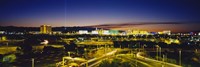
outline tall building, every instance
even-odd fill
[[[51,34],[52,32],[52,27],[49,25],[41,25],[40,28],[40,33],[43,34]]]

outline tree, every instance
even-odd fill
[[[99,67],[112,67],[109,61],[108,60],[104,60],[100,63]]]
[[[31,45],[24,44],[20,45],[18,48],[17,46],[17,51],[24,55],[28,55],[32,53],[32,49],[33,49]]]
[[[121,60],[119,59],[113,59],[111,65],[111,67],[116,67],[120,66],[120,64]]]
[[[122,67],[130,67],[132,66],[128,63],[130,62],[123,62],[121,66]]]
[[[77,47],[77,46],[74,42],[70,42],[70,44],[65,44],[64,46],[66,51],[75,51]]]

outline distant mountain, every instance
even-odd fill
[[[35,31],[39,31],[39,27],[22,27],[8,26],[0,26],[0,31],[14,32],[22,32]]]
[[[97,28],[87,27],[53,27],[52,30],[55,31],[70,32],[82,30],[86,30],[91,31],[96,29]]]

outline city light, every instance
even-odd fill
[[[199,67],[200,65],[200,8],[200,1],[194,0],[159,0],[161,1],[153,0],[84,0],[11,0],[2,0],[0,6],[1,6],[0,11],[0,67]]]

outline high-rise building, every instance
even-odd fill
[[[52,32],[52,27],[49,25],[41,25],[40,28],[40,33],[43,34],[51,34]]]

